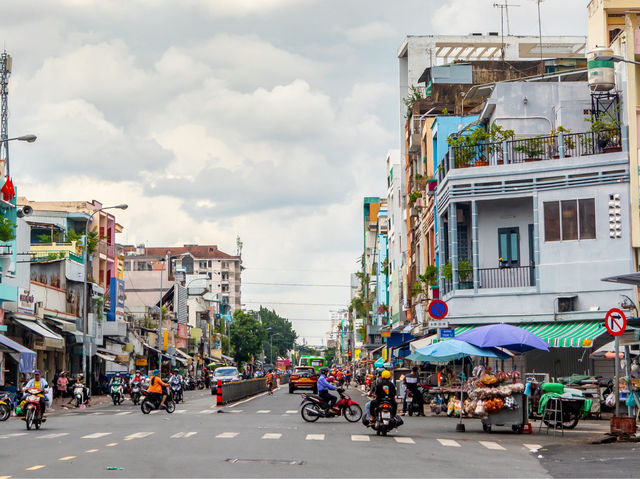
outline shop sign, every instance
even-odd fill
[[[147,364],[147,359],[141,358],[140,359],[136,359],[135,363],[137,367],[138,366],[146,366]]]
[[[21,313],[33,315],[35,314],[35,298],[33,294],[28,290],[22,288],[18,288],[18,297],[17,312]]]
[[[125,298],[125,284],[123,280],[113,277],[111,277],[110,290],[109,312],[107,315],[107,320],[110,321],[123,320],[124,316]]]

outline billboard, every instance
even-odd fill
[[[113,277],[112,276],[110,286],[110,310],[107,314],[107,321],[124,320],[125,292],[125,284],[123,280]]]

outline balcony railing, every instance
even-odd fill
[[[554,135],[523,138],[494,143],[488,142],[476,144],[451,147],[438,168],[439,179],[443,179],[450,169],[473,167],[515,164],[589,155],[621,151],[621,131],[620,128],[595,132],[571,133],[561,133]]]
[[[479,288],[486,289],[520,288],[531,287],[535,285],[535,267],[531,266],[516,266],[512,267],[486,268],[480,268],[477,270],[478,274]],[[463,272],[458,272],[458,290],[474,290],[473,274],[470,270]],[[454,290],[452,281],[444,280],[444,295]]]
[[[38,262],[42,262],[63,259],[69,259],[75,261],[79,263],[83,263],[83,259],[82,255],[75,254],[67,250],[58,250],[60,251],[32,252],[30,254],[30,262],[34,263]]]

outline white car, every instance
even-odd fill
[[[212,387],[215,388],[219,379],[224,383],[235,381],[239,381],[243,378],[240,373],[236,367],[220,367],[214,370]]]

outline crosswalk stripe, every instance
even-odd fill
[[[488,449],[495,450],[507,450],[496,442],[486,441],[479,441],[479,443]]]
[[[143,438],[151,435],[155,433],[153,432],[139,432],[132,434],[125,437],[124,440],[130,440],[139,438]]]
[[[227,412],[234,413],[241,413],[244,411],[242,410],[234,410],[236,409],[229,411]]]
[[[257,414],[267,414],[271,412],[270,410],[259,410],[258,409]]]
[[[53,434],[48,434],[36,437],[39,439],[50,439],[54,438],[61,437],[68,435],[70,433],[51,433]]]
[[[538,444],[523,444],[523,446],[531,451],[535,450],[539,450],[542,446]]]
[[[175,434],[171,436],[169,437],[171,438],[181,438],[183,437],[185,433],[184,432],[180,432]]]
[[[109,443],[104,446],[106,447],[113,447],[119,444],[115,442],[113,443]]]
[[[184,437],[187,438],[191,437],[192,436],[197,434],[197,432],[187,432]]]
[[[61,461],[65,461],[73,459],[74,459],[78,456],[64,456],[66,457],[62,457],[57,460]]]
[[[88,449],[90,450],[86,450],[85,453],[93,453],[98,451],[98,449]]]
[[[262,437],[262,439],[280,439],[282,435],[281,433],[265,433]]]
[[[99,433],[95,433],[87,435],[80,437],[83,439],[95,439],[107,436],[108,435],[113,434],[109,432],[97,432]]]
[[[96,412],[88,414],[91,415],[96,416],[99,415],[104,415],[104,413],[102,412]]]
[[[187,410],[178,410],[174,411],[174,414],[183,414],[187,412]]]
[[[132,411],[125,411],[117,413],[114,415],[120,416],[124,415],[128,415],[132,413]]]
[[[154,410],[149,413],[151,414],[157,414],[161,411],[159,410]]]
[[[0,479],[7,479],[11,478],[11,476],[7,476],[9,475],[5,476],[0,476]]]
[[[406,444],[415,444],[415,442],[412,438],[406,437],[394,437],[394,438],[397,443]]]
[[[216,411],[214,411],[210,409],[206,409],[199,412],[202,414],[211,414],[215,412]]]
[[[237,436],[239,434],[235,432],[225,432],[220,434],[219,434],[215,437],[218,438],[233,438]]]
[[[295,414],[299,411],[295,410],[288,410],[287,409],[286,414]]]
[[[370,441],[370,437],[367,435],[351,435],[351,440],[354,441],[368,442]]]
[[[315,440],[322,441],[325,439],[325,435],[323,434],[307,434],[305,441],[306,440]]]
[[[437,439],[437,440],[442,446],[453,447],[461,447],[461,445],[457,442],[455,440],[445,439]]]
[[[25,469],[25,470],[30,471],[41,469],[47,466],[43,465],[36,465]]]

